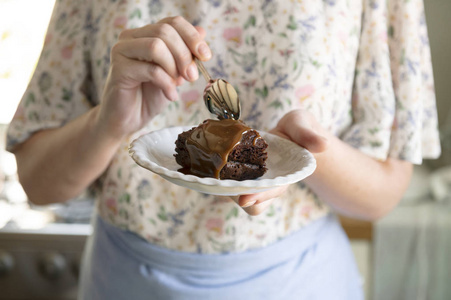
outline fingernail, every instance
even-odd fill
[[[241,206],[241,207],[245,208],[249,207],[253,205],[258,201],[256,200],[254,201],[250,201]]]
[[[211,52],[209,48],[206,43],[201,43],[198,47],[198,51],[201,56],[205,59],[209,59],[211,56]]]
[[[197,79],[199,74],[198,73],[196,66],[193,64],[192,64],[188,67],[187,71],[187,75],[190,80],[195,80]]]
[[[177,101],[178,99],[178,94],[176,90],[171,90],[169,93],[169,97],[171,101]]]

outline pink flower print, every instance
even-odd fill
[[[115,28],[123,30],[126,26],[128,20],[127,19],[125,16],[121,16],[119,17],[118,17],[114,20],[113,24]]]
[[[233,28],[229,28],[225,29],[223,33],[223,37],[228,41],[230,41],[234,42],[239,46],[241,45],[242,41],[242,31],[241,27],[235,27]]]
[[[183,92],[181,95],[181,99],[184,104],[185,108],[189,110],[190,106],[197,102],[201,99],[201,95],[199,91],[197,90],[188,90],[190,91]]]
[[[299,100],[301,102],[310,97],[315,91],[315,89],[313,85],[306,85],[304,86],[299,88],[295,90],[295,95]]]
[[[310,206],[305,206],[301,208],[300,213],[301,217],[308,219],[310,219],[310,215],[312,210],[312,207]]]
[[[259,234],[255,235],[255,238],[259,240],[264,240],[267,235],[266,233],[262,234]]]
[[[209,218],[206,223],[206,227],[209,231],[213,231],[221,235],[223,231],[224,220],[220,218]]]
[[[61,49],[61,55],[63,59],[70,59],[72,58],[73,50],[75,46],[75,43],[73,43],[71,44],[66,46]]]
[[[344,46],[348,45],[347,44],[348,35],[344,32],[343,31],[339,31],[338,34],[337,33],[339,39],[343,45]]]
[[[385,30],[383,31],[379,34],[379,36],[380,40],[385,43],[385,41],[386,43],[388,38],[387,31]]]
[[[108,198],[106,201],[106,206],[110,212],[111,211],[114,215],[117,215],[118,210],[117,209],[117,203],[116,199],[112,198]]]

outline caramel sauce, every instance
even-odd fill
[[[234,147],[240,143],[243,134],[252,129],[240,121],[229,119],[221,120],[207,120],[193,131],[190,136],[186,141],[186,147],[190,155],[191,163],[191,169],[184,169],[180,170],[186,174],[191,174],[202,177],[210,177],[219,178],[220,172],[227,162],[228,156]]]

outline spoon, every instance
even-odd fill
[[[240,116],[240,103],[238,95],[236,91],[231,84],[226,81],[222,79],[212,79],[208,72],[205,68],[201,61],[196,58],[194,58],[197,66],[204,77],[207,83],[203,96],[205,104],[211,113],[217,115],[219,119],[231,119],[238,120]]]

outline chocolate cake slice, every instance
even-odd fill
[[[176,142],[176,154],[174,154],[176,161],[182,167],[179,171],[188,174],[192,174],[201,177],[211,177],[221,179],[244,180],[251,179],[255,179],[261,176],[266,172],[267,144],[257,131],[247,126],[241,121],[229,119],[217,120],[210,119],[205,121],[197,127],[195,127],[178,135]]]

